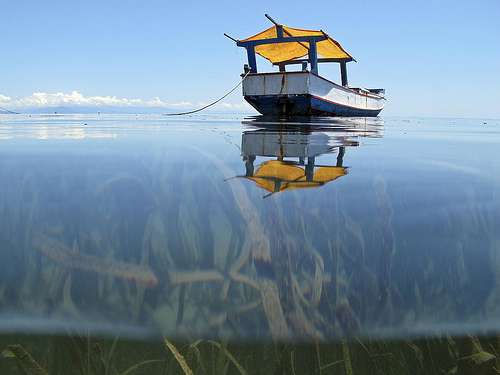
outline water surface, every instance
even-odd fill
[[[499,121],[489,120],[440,119],[336,119],[280,121],[236,116],[193,116],[174,119],[160,116],[4,116],[0,118],[0,330],[6,334],[88,332],[108,336],[230,339],[235,341],[280,340],[299,342],[331,342],[346,338],[413,338],[427,336],[498,333],[500,325],[500,184]]]

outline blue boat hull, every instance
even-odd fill
[[[374,110],[357,108],[343,105],[336,103],[314,96],[307,94],[299,95],[267,95],[245,96],[245,100],[263,115],[280,116],[327,116],[350,117],[376,117],[380,113],[381,109]]]

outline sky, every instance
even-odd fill
[[[0,28],[2,57],[0,61],[0,108],[18,108],[47,105],[114,105],[133,106],[192,107],[209,102],[221,96],[237,83],[246,59],[245,51],[223,36],[224,31],[239,39],[255,34],[271,25],[263,14],[268,13],[281,23],[294,27],[322,29],[342,44],[358,62],[348,64],[349,84],[358,87],[385,88],[388,101],[383,114],[398,116],[426,116],[500,118],[500,0],[454,1],[299,1],[175,1],[165,0],[141,1],[119,0],[53,1],[1,0]],[[224,100],[218,108],[237,111],[248,110],[241,96],[240,90]],[[321,64],[320,74],[339,82],[338,64]],[[258,59],[260,71],[275,70],[266,60]]]

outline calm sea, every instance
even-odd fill
[[[207,115],[174,118],[161,116],[1,115],[0,120],[0,340],[0,369],[8,373],[42,374],[30,370],[35,364],[47,373],[62,374],[183,373],[343,373],[478,373],[498,368],[500,318],[500,121],[484,119],[367,118],[281,120],[233,115]],[[167,337],[169,345],[157,344]]]

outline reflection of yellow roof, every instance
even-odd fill
[[[255,51],[260,55],[273,63],[277,63],[303,57],[308,54],[309,42],[290,42],[288,43],[280,43],[259,45],[255,47]],[[338,42],[328,36],[326,40],[321,41],[317,43],[317,50],[320,57],[327,58],[333,58],[351,60],[352,58],[350,54],[346,52]],[[319,30],[309,30],[292,28],[287,26],[282,26],[284,37],[319,36],[327,35]],[[273,26],[259,33],[242,41],[252,41],[264,39],[277,38],[277,26]]]
[[[293,163],[273,160],[262,163],[252,177],[245,177],[255,182],[260,187],[270,192],[280,192],[286,190],[317,187],[336,179],[347,174],[347,169],[343,167],[327,166],[316,167],[311,181],[307,181],[306,176],[305,169],[302,167]]]

